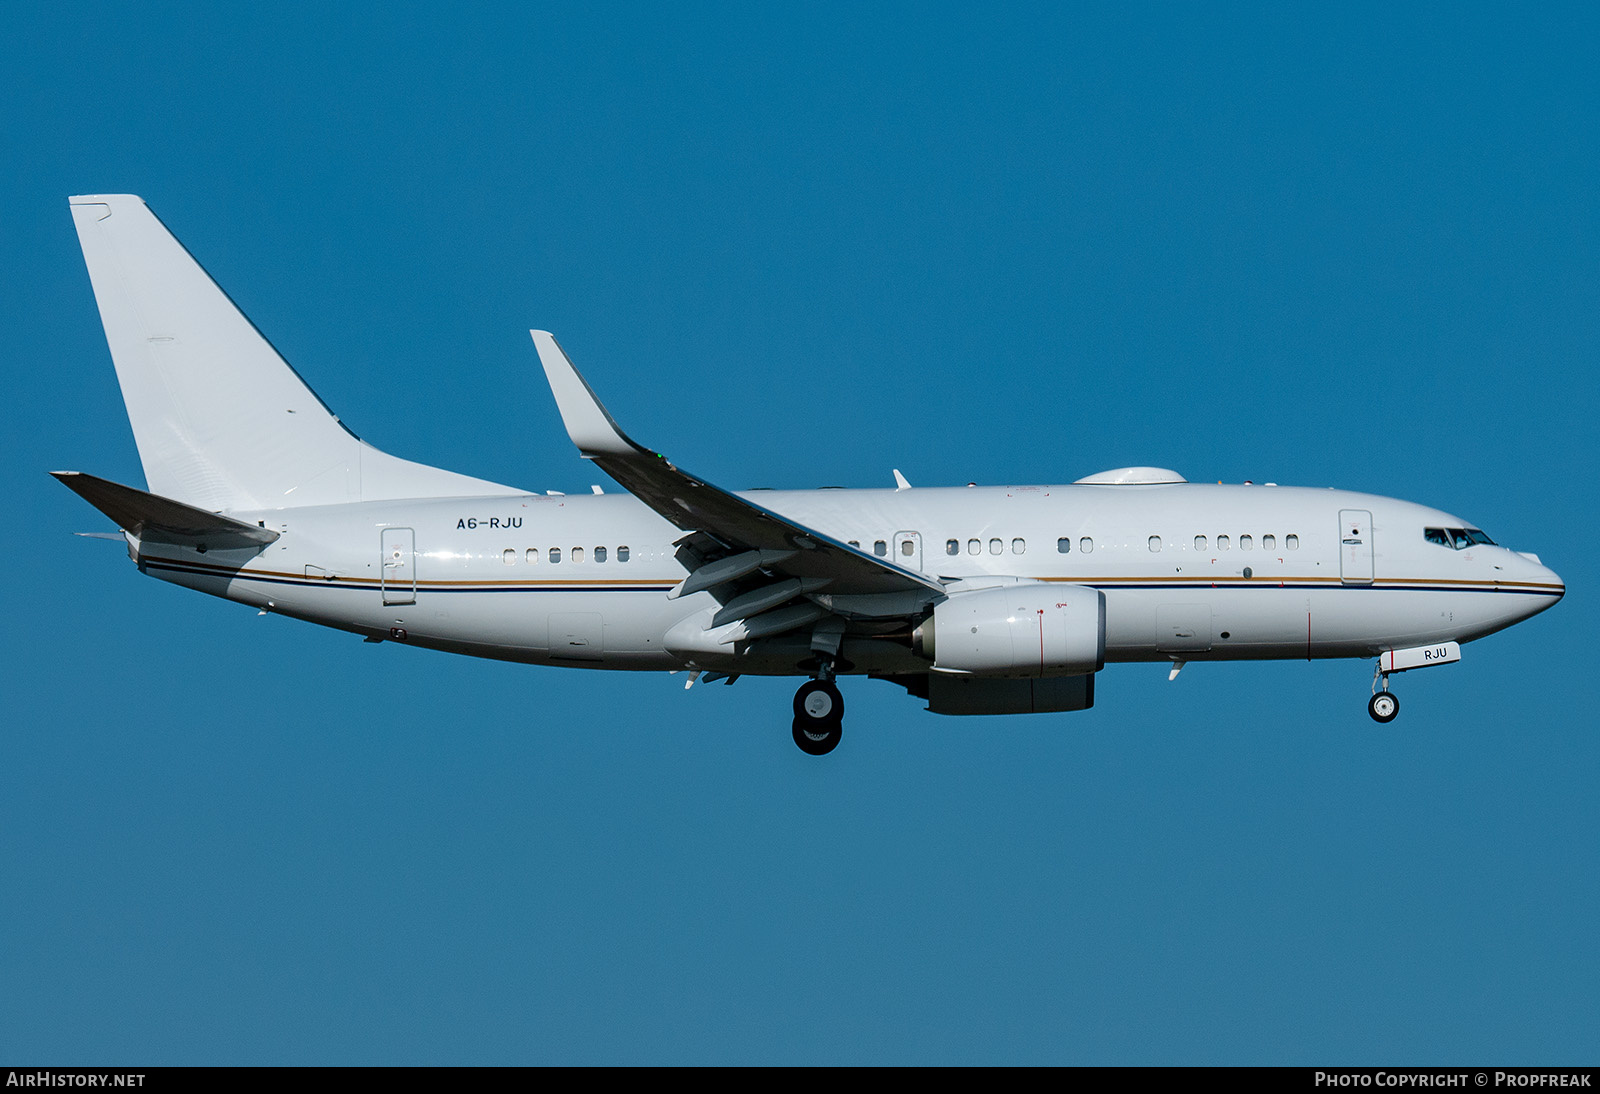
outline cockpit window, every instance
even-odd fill
[[[1456,550],[1463,550],[1475,545],[1495,545],[1493,541],[1481,530],[1468,528],[1424,528],[1424,536],[1427,542]]]

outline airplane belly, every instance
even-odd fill
[[[1107,589],[1107,661],[1277,659],[1340,656],[1365,656],[1376,631],[1362,606],[1343,599],[1357,594],[1338,589],[1312,590],[1262,582],[1254,585],[1173,589]]]
[[[547,615],[548,633],[547,647],[551,661],[603,662],[605,658],[604,617],[601,613],[592,611],[551,613]]]
[[[662,592],[612,592],[552,591],[532,589],[472,593],[420,592],[418,607],[424,609],[429,634],[457,643],[517,650],[515,659],[583,667],[672,669],[678,665],[663,651],[660,636],[665,628],[662,618],[666,600]]]
[[[1516,593],[1381,585],[1316,591],[1308,598],[1310,657],[1367,657],[1384,650],[1451,641],[1468,641],[1489,634],[1523,617]]]

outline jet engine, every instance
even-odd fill
[[[1006,586],[955,594],[937,604],[932,615],[915,630],[912,642],[917,653],[933,662],[934,671],[1018,678],[1075,676],[1097,672],[1104,664],[1106,626],[1104,594],[1087,586],[1024,582]]]

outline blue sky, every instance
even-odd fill
[[[6,330],[0,491],[20,525],[0,627],[7,700],[0,757],[0,1063],[752,1062],[1578,1063],[1600,1056],[1600,845],[1592,617],[1600,162],[1599,18],[1591,6],[969,5],[520,7],[470,4],[264,6],[11,4],[0,10]],[[680,678],[523,668],[375,645],[141,579],[115,545],[72,537],[106,523],[45,473],[61,467],[143,482],[64,199],[89,192],[140,192],[343,419],[386,451],[532,489],[582,490],[599,478],[566,441],[525,331],[552,329],[630,433],[725,487],[889,486],[894,466],[918,484],[1058,482],[1127,463],[1175,467],[1192,479],[1328,485],[1401,496],[1455,512],[1554,566],[1570,589],[1554,611],[1465,649],[1462,665],[1396,679],[1406,709],[1389,728],[1367,719],[1368,664],[1194,665],[1170,685],[1161,666],[1110,666],[1089,713],[1009,719],[939,719],[887,684],[849,680],[845,743],[819,763],[789,741],[790,681],[683,690]]]

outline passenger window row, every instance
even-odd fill
[[[986,553],[997,556],[1007,553],[1006,541],[1000,537],[983,538],[974,537],[965,540],[965,553],[976,556]],[[958,538],[948,538],[945,544],[946,556],[957,556],[963,553],[963,541]],[[1229,551],[1235,545],[1228,533],[1215,536],[1215,546],[1218,551]],[[1093,537],[1083,536],[1076,539],[1076,550],[1085,554],[1094,552]],[[1062,555],[1074,550],[1074,537],[1065,536],[1057,538],[1057,551]],[[1263,551],[1278,550],[1277,534],[1263,534],[1260,545]],[[1009,552],[1014,555],[1024,555],[1027,545],[1023,537],[1010,539]],[[1237,546],[1240,550],[1249,551],[1256,547],[1254,537],[1248,533],[1238,536]],[[1300,543],[1297,533],[1283,536],[1283,547],[1287,550],[1298,550]],[[1147,541],[1148,550],[1154,554],[1164,548],[1160,535],[1150,535]],[[1193,544],[1196,551],[1207,551],[1211,542],[1205,534],[1194,536]],[[872,550],[880,558],[888,555],[887,541],[881,539],[873,541]],[[1442,535],[1445,530],[1427,529],[1429,541],[1451,546],[1448,539],[1435,538],[1435,533]],[[900,544],[901,552],[909,558],[915,551],[913,540],[907,539]],[[1466,534],[1479,537],[1471,542],[1490,542],[1483,533],[1475,530],[1465,530]],[[861,540],[848,540],[849,546],[861,549]],[[1463,533],[1461,529],[1451,529],[1451,533]]]
[[[572,563],[584,563],[587,554],[596,563],[605,563],[611,555],[607,546],[595,546],[589,554],[583,546],[573,546],[567,556]],[[540,560],[540,549],[529,547],[522,555],[528,565],[537,564]],[[517,564],[519,552],[513,548],[506,548],[501,556],[505,565],[513,565]],[[627,563],[630,558],[630,547],[623,545],[615,548],[615,560],[620,563]],[[549,547],[547,553],[548,560],[552,565],[562,562],[562,549],[558,547]]]
[[[917,542],[914,537],[906,537],[899,542],[899,553],[903,556],[909,558],[916,554]],[[878,539],[873,542],[872,553],[878,557],[887,557],[889,553],[888,541],[882,539]],[[846,541],[851,548],[861,549],[861,541],[853,539]]]
[[[1233,542],[1228,534],[1220,534],[1215,537],[1215,549],[1219,551],[1227,551],[1232,548]],[[1273,551],[1277,549],[1277,538],[1275,534],[1264,534],[1261,538],[1261,548],[1265,551]],[[1249,534],[1243,534],[1238,537],[1237,545],[1240,550],[1247,551],[1253,550],[1255,545],[1253,537]],[[1283,546],[1287,550],[1298,550],[1300,544],[1298,534],[1289,534],[1284,536]],[[1208,540],[1204,534],[1194,536],[1194,549],[1198,551],[1208,551]],[[1152,537],[1151,551],[1160,550],[1158,537]]]
[[[974,537],[966,541],[966,553],[970,555],[981,555],[987,550],[987,554],[999,556],[1007,552],[1006,541],[1000,537],[992,537],[987,540],[987,548],[983,539]],[[962,553],[962,542],[955,537],[946,540],[945,551],[947,556],[956,556]],[[1020,537],[1010,539],[1010,554],[1019,555],[1026,553],[1026,540]]]
[[[1271,551],[1277,550],[1277,537],[1274,533],[1261,536],[1261,549]],[[1163,550],[1163,539],[1158,535],[1150,535],[1147,540],[1148,549],[1152,554]],[[1078,550],[1082,553],[1091,553],[1095,547],[1092,537],[1085,536],[1078,539]],[[1216,548],[1220,551],[1230,550],[1233,545],[1230,535],[1223,534],[1216,537]],[[1057,540],[1058,553],[1069,553],[1073,546],[1073,537],[1062,537]],[[1255,543],[1251,535],[1245,534],[1238,537],[1239,549],[1247,551],[1254,549]],[[1300,538],[1295,533],[1284,536],[1284,547],[1288,550],[1298,550]],[[1196,551],[1207,551],[1209,542],[1208,537],[1202,534],[1194,537],[1193,545]]]

